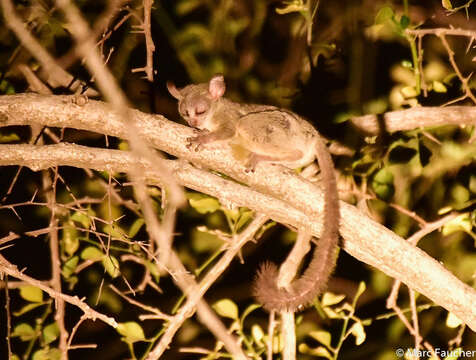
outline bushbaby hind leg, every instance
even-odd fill
[[[301,151],[296,150],[291,152],[290,152],[285,155],[277,156],[263,155],[255,153],[250,154],[247,161],[245,165],[246,169],[245,172],[254,172],[255,168],[258,163],[263,161],[268,162],[292,162],[297,161],[301,159],[303,155]]]

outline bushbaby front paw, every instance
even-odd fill
[[[187,143],[188,141],[187,148],[196,151],[198,151],[203,148],[203,145],[207,143],[207,136],[205,135],[197,135],[199,136],[191,137],[187,138]]]
[[[190,137],[188,138],[187,139],[187,143],[186,147],[191,150],[198,151],[202,145],[203,144],[199,141],[197,141],[197,137]]]

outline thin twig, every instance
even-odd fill
[[[117,289],[114,285],[110,284],[109,287],[117,294],[133,305],[138,306],[138,307],[154,314],[156,319],[169,320],[170,320],[174,317],[166,314],[162,312],[158,309],[154,307],[148,306],[137,301],[127,296]]]
[[[42,282],[29,276],[18,270],[16,266],[7,261],[1,254],[0,256],[0,271],[15,278],[22,280],[29,284],[37,287],[46,292],[51,297],[55,299],[61,299],[68,303],[73,305],[82,310],[87,318],[94,320],[98,319],[115,328],[118,325],[114,318],[109,317],[94,310],[83,301],[76,296],[70,296],[57,291],[47,286]]]
[[[476,31],[472,30],[463,29],[449,28],[434,28],[430,29],[406,29],[405,32],[412,35],[419,36],[423,36],[431,34],[436,36],[445,35],[461,36],[473,38],[476,38]]]
[[[11,319],[10,306],[9,285],[8,276],[5,276],[3,281],[5,284],[4,288],[5,294],[5,300],[6,322],[6,329],[7,333],[6,335],[7,347],[8,359],[12,359],[11,340]]]

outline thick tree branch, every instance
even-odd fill
[[[417,107],[404,110],[394,111],[385,113],[382,117],[383,123],[379,125],[379,118],[375,115],[368,115],[351,118],[351,121],[356,127],[363,131],[374,135],[378,134],[383,130],[391,133],[397,131],[406,131],[421,128],[434,127],[446,125],[476,125],[476,107],[472,106],[449,106],[447,107]]]

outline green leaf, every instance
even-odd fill
[[[193,54],[203,50],[212,49],[214,42],[212,41],[213,37],[208,27],[197,23],[193,23],[183,28],[183,30],[176,34],[174,40],[175,46],[178,46],[184,53]]]
[[[240,217],[241,213],[239,208],[236,207],[232,209],[223,209],[223,211],[226,217],[230,219],[233,223],[236,223]]]
[[[441,156],[447,158],[451,158],[451,161],[457,162],[461,161],[465,161],[465,162],[469,159],[474,159],[474,149],[472,146],[471,148],[465,147],[460,144],[452,142],[445,142],[441,145],[440,152]]]
[[[39,288],[34,286],[26,285],[28,286],[24,286],[20,287],[20,296],[24,299],[31,302],[42,302],[43,300],[43,291]]]
[[[448,213],[452,211],[453,209],[453,207],[451,206],[447,206],[440,208],[438,211],[438,215],[443,215]]]
[[[216,303],[212,305],[213,308],[220,316],[229,318],[234,319],[238,319],[238,308],[237,306],[232,300],[228,299],[223,299],[216,302]]]
[[[382,24],[388,20],[392,19],[394,16],[394,12],[392,8],[388,6],[385,6],[379,10],[375,18],[375,24]]]
[[[402,59],[401,64],[404,68],[407,68],[412,69],[413,67],[413,63],[411,61],[407,60],[403,60]]]
[[[456,185],[452,186],[450,191],[451,193],[451,197],[456,203],[457,204],[464,204],[471,199],[471,196],[469,190],[464,186],[460,184],[454,184]]]
[[[80,224],[86,229],[90,229],[89,228],[91,224],[91,217],[89,217],[95,213],[93,211],[88,209],[87,213],[84,213],[84,211],[78,211],[74,212],[72,216],[70,218],[71,220]]]
[[[200,229],[194,228],[191,234],[192,246],[195,251],[199,253],[202,253],[216,250],[222,246],[223,242],[217,235],[212,232],[206,231],[201,231],[207,229],[198,228]]]
[[[203,1],[201,0],[183,0],[178,2],[176,6],[176,11],[177,15],[183,16],[188,14],[193,11],[197,8],[202,5]]]
[[[235,230],[238,231],[246,224],[247,224],[249,220],[253,217],[254,212],[250,210],[246,210],[242,212],[240,217],[237,223],[236,222]]]
[[[465,354],[463,349],[459,347],[454,349],[453,349],[447,353],[450,355],[448,355],[443,359],[446,360],[456,360],[461,359],[463,360],[465,356],[463,355]],[[475,350],[471,351],[474,355],[474,351]],[[467,356],[470,357],[470,355]],[[431,358],[430,360],[432,360]]]
[[[81,253],[81,259],[86,260],[97,261],[102,259],[105,255],[101,250],[96,247],[92,246],[85,248]]]
[[[43,305],[45,304],[42,302],[38,303],[29,303],[21,308],[20,310],[13,312],[13,315],[18,317],[34,309]]]
[[[114,313],[118,313],[122,311],[123,307],[122,299],[115,293],[111,290],[106,287],[100,291],[96,289],[95,293],[91,294],[90,298],[96,300],[100,294],[99,303],[107,308],[109,312]]]
[[[348,121],[354,117],[361,115],[361,113],[354,111],[350,111],[346,112],[341,112],[336,115],[333,122],[337,124],[343,123],[347,121]]]
[[[349,330],[351,334],[355,336],[356,339],[355,340],[356,345],[360,345],[365,341],[366,337],[366,333],[365,333],[363,325],[359,322],[357,322],[353,324]]]
[[[243,328],[243,323],[246,318],[249,314],[257,309],[261,308],[261,305],[255,304],[251,304],[244,310],[241,316],[241,323]]]
[[[110,255],[109,256],[105,256],[102,261],[104,267],[106,271],[110,276],[114,278],[120,275],[119,266],[119,262],[114,256]]]
[[[442,229],[442,233],[445,237],[446,236],[458,231],[470,232],[472,228],[471,219],[470,221],[469,213],[464,213],[460,215],[451,220],[444,225]]]
[[[461,258],[453,268],[457,275],[460,280],[464,282],[470,282],[474,280],[474,269],[476,269],[476,253],[467,254],[461,257]],[[474,240],[476,241],[476,237]],[[472,235],[472,233],[469,234]]]
[[[303,13],[308,11],[307,5],[301,2],[303,1],[298,1],[294,0],[296,1],[289,1],[285,2],[285,7],[276,9],[276,13],[280,14],[281,15],[290,13],[295,12],[303,12]]]
[[[442,6],[447,10],[452,10],[453,8],[452,4],[450,0],[442,0]]]
[[[404,98],[406,99],[413,98],[417,96],[418,96],[418,92],[414,86],[404,86],[400,91]]]
[[[309,334],[310,338],[311,337],[320,343],[324,345],[329,348],[331,347],[331,335],[329,332],[320,330],[318,331],[311,331]]]
[[[364,281],[361,281],[359,284],[357,291],[354,297],[354,299],[358,299],[362,293],[366,290],[366,285]]]
[[[59,349],[55,348],[52,348],[48,349],[42,349],[35,352],[32,357],[32,360],[60,360],[61,358],[61,353]]]
[[[0,143],[8,143],[16,141],[19,141],[20,139],[18,135],[14,133],[10,133],[12,134],[4,135],[0,134]]]
[[[437,92],[438,93],[445,93],[447,92],[447,88],[446,87],[442,82],[434,80],[432,84],[433,85],[432,87],[433,91]]]
[[[329,351],[325,348],[321,346],[319,346],[315,348],[313,348],[304,343],[301,343],[298,348],[299,352],[305,354],[323,357],[329,359],[333,359],[333,358]]]
[[[251,330],[251,334],[253,338],[256,343],[260,344],[264,338],[264,332],[261,327],[257,324],[253,324]]]
[[[129,237],[132,238],[137,234],[144,224],[145,222],[143,218],[137,218],[131,226],[129,230]]]
[[[130,149],[129,145],[127,141],[121,141],[118,145],[118,149],[120,150],[129,151]]]
[[[15,89],[10,82],[4,79],[0,83],[0,92],[6,95],[10,95],[15,94]]]
[[[16,325],[11,335],[14,337],[19,337],[23,341],[28,341],[34,338],[35,336],[35,332],[34,330],[29,324],[25,323],[21,323],[17,325]]]
[[[450,312],[448,312],[448,317],[447,315],[446,323],[447,327],[451,328],[455,328],[461,325],[462,323],[462,322],[457,316]]]
[[[79,257],[78,256],[74,256],[66,261],[63,266],[62,269],[62,274],[65,278],[69,278],[74,272],[76,268],[79,261]]]
[[[59,328],[56,322],[54,322],[44,327],[43,332],[43,338],[46,344],[50,344],[51,343],[57,339],[59,335]]]
[[[402,30],[405,30],[408,26],[410,24],[410,20],[408,16],[404,15],[403,15],[400,20],[400,28],[401,26]]]
[[[345,297],[345,295],[337,295],[329,292],[325,292],[322,297],[321,304],[324,307],[326,307],[334,305],[340,303]]]
[[[373,178],[371,185],[373,189],[379,198],[384,199],[388,199],[393,195],[394,191],[394,187],[393,183],[394,179],[393,175],[388,169],[384,168],[377,172],[377,174]]]
[[[158,282],[160,277],[160,273],[157,265],[153,262],[149,261],[145,261],[144,263],[151,274],[154,278],[156,282]]]
[[[377,172],[377,173],[374,177],[374,181],[385,184],[393,184],[394,178],[393,173],[388,170],[389,169],[384,168]]]
[[[370,287],[376,295],[381,296],[382,296],[388,292],[390,287],[390,278],[382,272],[378,271],[374,272],[372,272],[371,277],[370,284],[369,282]]]
[[[387,99],[383,98],[376,98],[378,99],[371,100],[367,102],[367,103],[363,105],[363,109],[364,113],[369,114],[382,114],[387,111],[388,107],[389,104]]]
[[[77,230],[74,224],[73,223],[68,221],[69,222],[64,223],[62,233],[62,242],[63,248],[68,255],[70,256],[72,255],[78,250],[79,246],[79,240]]]
[[[109,224],[104,226],[103,231],[107,234],[111,235],[112,237],[120,239],[126,241],[128,240],[126,236],[126,232],[118,225],[114,223],[115,224],[109,225]]]
[[[195,210],[201,214],[212,213],[216,211],[221,208],[220,204],[218,200],[214,198],[206,196],[193,196],[193,197],[189,199],[190,206],[194,208]]]
[[[117,332],[123,336],[124,336],[126,342],[131,343],[137,342],[140,341],[144,341],[146,340],[145,335],[142,328],[138,323],[134,322],[126,322],[124,323],[119,323],[117,328],[116,329]]]
[[[228,19],[227,24],[227,29],[230,34],[235,37],[235,36],[239,35],[242,31],[248,27],[249,23],[249,19],[245,18],[241,18],[239,19],[234,20],[232,19]]]

